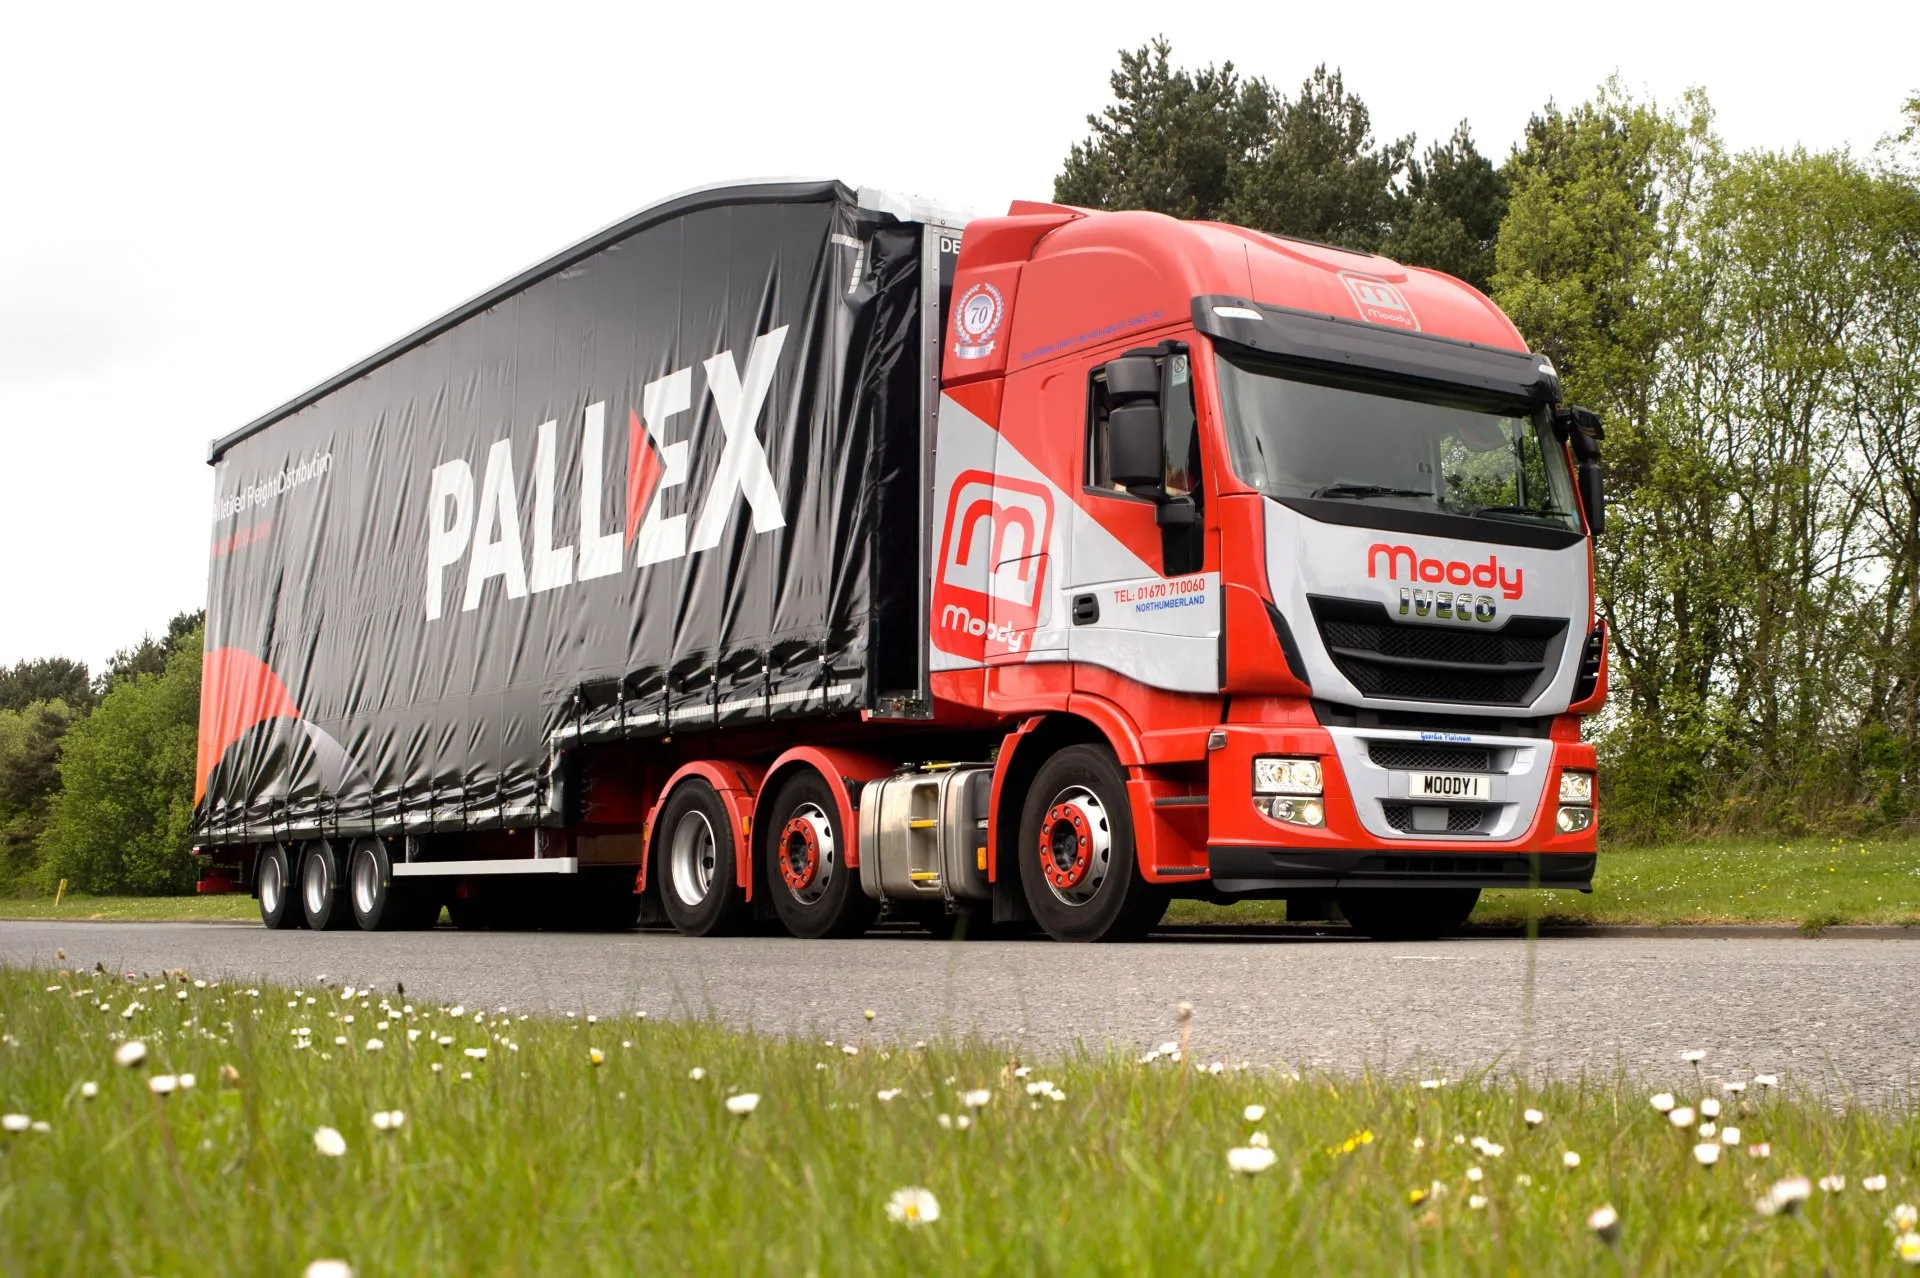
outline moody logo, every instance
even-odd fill
[[[1367,574],[1370,579],[1384,575],[1390,581],[1401,581],[1403,568],[1405,580],[1459,586],[1473,586],[1485,590],[1498,588],[1503,596],[1511,601],[1521,599],[1524,588],[1524,570],[1516,567],[1510,571],[1499,562],[1497,555],[1491,555],[1482,563],[1423,558],[1410,546],[1375,543],[1368,549]]]
[[[946,651],[976,658],[1019,651],[1040,620],[1053,516],[1052,495],[1041,485],[975,470],[959,475],[952,486],[944,527],[933,602],[934,620],[940,646]]]

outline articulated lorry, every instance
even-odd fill
[[[195,827],[203,891],[250,890],[270,928],[462,926],[626,927],[648,918],[697,936],[775,922],[799,937],[853,936],[885,916],[943,932],[1038,927],[1061,941],[1139,937],[1175,899],[1284,899],[1290,917],[1344,918],[1375,937],[1437,935],[1462,923],[1483,887],[1590,887],[1596,854],[1594,756],[1579,727],[1605,698],[1608,647],[1592,601],[1591,539],[1602,525],[1597,418],[1562,403],[1555,371],[1486,298],[1457,279],[1358,253],[1222,225],[1026,202],[971,221],[839,182],[777,182],[698,190],[649,208],[491,290],[211,446],[215,496]]]

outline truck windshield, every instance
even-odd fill
[[[1354,500],[1471,517],[1515,521],[1581,530],[1567,464],[1544,408],[1335,375],[1322,376],[1223,353],[1218,356],[1218,377],[1231,462],[1242,481],[1272,497]]]

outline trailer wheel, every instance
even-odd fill
[[[302,862],[299,885],[300,901],[306,925],[315,931],[340,929],[352,925],[353,915],[340,865],[340,857],[332,842],[321,838],[307,842]]]
[[[746,915],[744,886],[737,884],[730,819],[724,803],[710,784],[695,776],[678,785],[658,821],[651,862],[659,881],[661,902],[675,929],[688,936],[722,935],[736,930]]]
[[[805,939],[857,936],[866,932],[878,918],[879,903],[866,896],[857,881],[857,872],[846,863],[846,839],[839,827],[836,798],[824,779],[809,767],[794,774],[781,787],[766,811],[759,861],[763,883],[781,922],[793,936]]]
[[[1052,938],[1062,941],[1119,941],[1140,939],[1164,914],[1169,898],[1165,890],[1142,879],[1137,868],[1133,827],[1124,773],[1112,752],[1104,747],[1084,744],[1062,748],[1039,768],[1023,806],[1017,857],[1023,889],[1036,921]]]
[[[393,876],[390,855],[383,841],[377,838],[355,840],[349,855],[348,888],[353,917],[363,930],[415,930],[432,925],[439,913],[439,897],[428,894],[428,881],[419,879],[396,881]],[[426,918],[428,905],[432,907],[431,921]]]
[[[284,844],[274,843],[260,854],[256,867],[255,880],[262,921],[267,928],[278,930],[305,927],[305,919],[298,902],[298,893],[294,886],[297,855]]]
[[[1356,930],[1375,940],[1429,940],[1456,933],[1467,920],[1478,901],[1480,890],[1476,888],[1359,889],[1337,895],[1341,911]]]

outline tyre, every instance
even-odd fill
[[[1162,918],[1170,898],[1165,890],[1147,882],[1139,875],[1125,775],[1113,753],[1102,745],[1073,745],[1060,750],[1044,763],[1032,784],[1022,809],[1017,859],[1023,890],[1035,919],[1054,940],[1075,942],[1138,940]]]
[[[298,892],[295,886],[297,858],[295,849],[277,843],[268,846],[259,856],[256,867],[255,883],[262,921],[267,928],[278,930],[305,927],[305,918],[298,901]]]
[[[781,787],[766,812],[759,858],[763,885],[783,926],[794,936],[805,939],[857,936],[867,931],[878,917],[879,903],[866,896],[859,884],[857,871],[847,864],[847,835],[840,828],[837,803],[825,779],[810,768],[793,774]]]
[[[354,919],[341,869],[339,845],[332,840],[311,840],[305,846],[299,882],[300,903],[307,926],[314,930],[342,929],[353,925]]]
[[[723,935],[737,930],[745,917],[745,891],[737,880],[731,819],[717,792],[706,781],[696,778],[681,783],[667,803],[655,830],[651,864],[658,881],[661,901],[671,923],[685,936]]]
[[[1340,909],[1354,929],[1375,940],[1410,940],[1433,939],[1457,933],[1474,909],[1481,891],[1476,888],[1432,888],[1359,890],[1341,893],[1337,898]]]
[[[429,879],[394,879],[388,848],[379,838],[363,838],[354,842],[349,853],[347,875],[349,899],[354,919],[363,930],[413,930],[432,925],[438,919],[439,898],[429,894]],[[428,906],[432,908],[432,919],[425,918]]]

